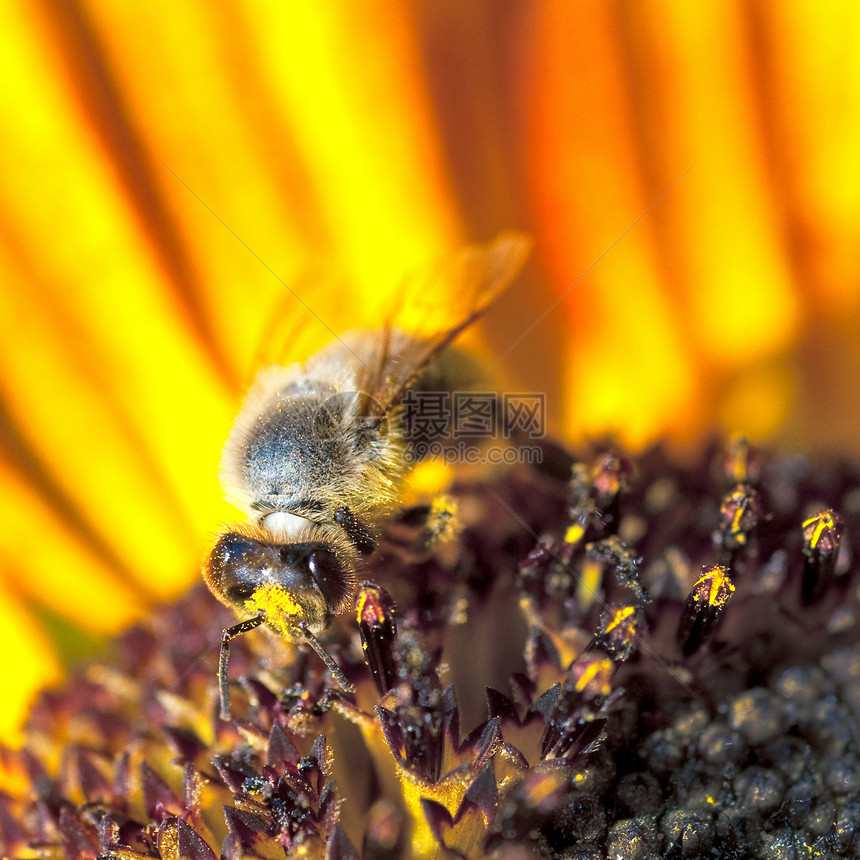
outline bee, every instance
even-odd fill
[[[354,688],[317,638],[332,617],[348,607],[363,559],[374,551],[382,523],[399,501],[413,458],[401,404],[407,391],[429,379],[436,388],[445,383],[444,351],[461,332],[477,320],[519,273],[530,246],[520,234],[507,233],[487,245],[467,248],[442,273],[458,307],[452,324],[430,333],[409,334],[388,322],[380,331],[348,333],[302,363],[261,369],[249,391],[223,449],[220,477],[227,499],[249,518],[245,523],[228,527],[218,538],[203,567],[203,576],[213,595],[236,612],[241,621],[222,632],[219,672],[221,718],[230,719],[228,676],[229,642],[236,636],[262,625],[290,642],[305,643],[320,656],[341,688],[350,693]]]

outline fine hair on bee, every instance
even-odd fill
[[[234,637],[262,625],[288,641],[307,644],[321,657],[339,685],[349,693],[353,686],[317,639],[332,617],[348,607],[363,559],[374,551],[382,523],[395,510],[415,457],[401,406],[405,393],[423,386],[456,388],[456,364],[447,359],[445,351],[460,333],[478,319],[517,276],[528,253],[530,242],[520,234],[506,233],[487,245],[468,247],[436,273],[454,306],[445,326],[434,330],[409,332],[388,321],[381,330],[348,332],[303,362],[262,368],[249,391],[224,447],[219,475],[227,498],[248,520],[224,528],[203,566],[203,576],[213,595],[236,612],[240,623],[223,630],[219,669],[221,719],[231,719],[228,674],[229,642]],[[433,298],[432,287],[421,291],[424,303]]]

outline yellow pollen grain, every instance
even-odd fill
[[[635,607],[629,606],[616,610],[613,620],[605,627],[605,632],[608,633],[615,629],[630,617],[635,611]]]
[[[715,606],[719,607],[723,606],[734,591],[735,587],[727,577],[721,576],[718,581],[712,583],[709,595],[709,604]]]
[[[367,599],[367,595],[365,592],[361,592],[357,603],[356,614],[357,620],[360,624],[362,618],[364,607],[366,603]]]
[[[576,682],[575,688],[578,692],[582,692],[591,682],[599,678],[601,674],[608,673],[611,665],[609,659],[604,659],[595,662],[588,666],[582,675]],[[601,682],[601,688],[604,694],[609,692],[609,686],[604,677]]]
[[[828,513],[815,515],[804,522],[802,527],[805,529],[814,524],[815,528],[810,543],[811,548],[815,548],[821,538],[822,532],[826,529],[832,529],[834,525],[832,516]]]
[[[584,533],[583,527],[579,524],[572,524],[567,530],[564,537],[564,542],[571,544],[577,543],[582,537]]]
[[[592,604],[598,592],[600,579],[603,571],[603,567],[601,563],[593,560],[586,559],[582,565],[580,581],[580,585],[577,592],[577,597],[581,607],[586,608]]]
[[[741,519],[746,509],[746,505],[741,504],[737,509],[732,519],[732,529],[733,533],[739,533],[736,538],[740,544],[745,541],[745,536],[742,531],[741,526]]]
[[[693,587],[694,591],[707,580],[710,579],[710,583],[707,601],[708,605],[720,608],[725,604],[736,588],[726,573],[720,570],[712,570],[699,578]],[[701,598],[696,594],[693,595],[696,602],[701,602]]]
[[[259,615],[265,616],[267,622],[277,629],[282,635],[289,637],[295,635],[295,629],[289,622],[293,619],[301,619],[304,614],[304,609],[289,593],[286,589],[276,584],[267,584],[256,589],[251,597],[244,602],[243,608],[250,616]]]
[[[362,592],[359,595],[356,606],[356,615],[357,623],[361,624],[363,619],[364,611],[366,605],[369,598],[368,593]],[[382,607],[378,605],[374,612],[380,624],[384,624],[389,621],[389,617]]]

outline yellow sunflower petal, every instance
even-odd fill
[[[57,681],[63,676],[58,658],[39,623],[29,613],[24,603],[8,593],[3,584],[4,575],[0,579],[0,648],[6,658],[0,662],[0,687],[3,691],[3,706],[0,710],[0,736],[6,743],[20,740],[19,732],[32,698],[39,689]],[[6,789],[7,774],[0,765],[0,790]],[[5,567],[8,560],[0,558],[0,563]],[[9,773],[8,778],[14,780],[15,776]]]
[[[538,39],[544,48],[539,60],[530,162],[538,192],[539,215],[552,277],[560,294],[570,289],[561,311],[571,317],[569,398],[565,405],[568,426],[576,434],[614,431],[637,445],[675,422],[684,423],[696,398],[688,344],[682,341],[677,313],[661,284],[661,265],[652,240],[652,223],[637,223],[654,201],[639,174],[630,116],[626,111],[615,32],[610,27],[610,8],[598,3],[577,4],[554,3],[543,6]],[[570,74],[571,53],[591,72],[588,76]],[[593,76],[602,86],[587,86]]]

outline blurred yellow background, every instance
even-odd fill
[[[485,346],[518,390],[546,392],[552,427],[573,441],[610,430],[635,447],[666,435],[687,446],[716,427],[807,449],[859,453],[860,305],[860,6],[853,2],[765,2],[452,0],[288,2],[13,0],[0,4],[0,641],[0,736],[12,739],[34,689],[60,677],[63,659],[192,583],[212,532],[232,514],[221,500],[216,471],[221,446],[273,313],[326,335],[317,317],[336,330],[373,318],[404,274],[469,242],[514,226],[534,235],[537,247],[527,271],[482,327]],[[351,286],[337,295],[314,291],[314,271],[339,272]]]

